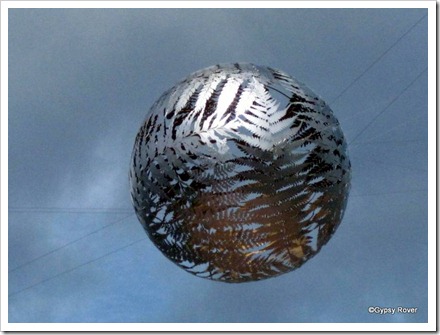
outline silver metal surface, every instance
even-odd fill
[[[341,222],[346,205],[350,186],[350,162],[347,156],[346,143],[338,122],[328,105],[304,85],[283,72],[267,67],[240,63],[213,66],[194,73],[163,94],[151,108],[145,121],[137,135],[131,161],[130,176],[132,200],[138,217],[149,237],[165,256],[189,272],[201,277],[228,282],[241,282],[264,279],[296,269],[313,256],[326,244]]]

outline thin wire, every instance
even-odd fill
[[[415,139],[411,140],[397,140],[377,141],[373,141],[357,142],[356,144],[352,145],[352,147],[354,146],[376,144],[390,144],[388,143],[395,144],[399,144],[404,145],[408,143],[424,142],[428,142],[427,141],[426,139]]]
[[[384,109],[383,109],[373,118],[371,120],[349,143],[349,145],[351,145],[369,128],[376,120],[379,117],[395,102],[416,82],[427,70],[428,69],[427,67],[422,71],[397,95],[391,102],[386,105]]]
[[[343,95],[356,83],[372,68],[391,50],[407,35],[425,18],[427,17],[427,13],[418,20],[404,33],[387,49],[374,61],[359,75],[337,95],[330,103],[331,104],[332,104],[336,101]]]
[[[397,191],[389,192],[378,193],[362,194],[353,194],[349,196],[352,197],[356,197],[373,196],[385,195],[396,194],[415,193],[418,192],[427,192],[427,190],[425,189],[414,189],[412,190]]]
[[[370,158],[369,161],[370,162],[388,167],[397,167],[401,169],[418,172],[427,173],[428,171],[424,169],[415,168],[401,165],[397,164],[390,163],[389,161],[386,162],[375,159]]]
[[[369,137],[369,140],[372,140],[380,138],[394,131],[398,128],[402,127],[402,126],[408,124],[406,123],[411,123],[416,121],[425,116],[421,114],[420,113],[417,117],[409,118],[407,118],[401,122],[390,127],[385,131],[382,132],[377,135]]]
[[[9,274],[14,272],[39,260],[52,254],[65,248],[70,245],[71,245],[88,237],[91,235],[96,233],[111,226],[121,222],[135,214],[133,213],[130,214],[116,221],[112,222],[93,231],[81,237],[71,241],[59,247],[41,255],[12,269],[12,270],[8,271]]]
[[[123,213],[132,212],[132,209],[118,208],[73,208],[51,207],[8,207],[9,212],[28,213],[32,212],[51,213]]]
[[[79,268],[95,262],[106,257],[110,255],[118,252],[144,240],[146,240],[145,236],[140,239],[138,239],[126,245],[109,252],[97,258],[91,260],[85,263],[83,263],[70,269],[66,270],[55,275],[40,281],[36,283],[19,290],[13,293],[8,295],[8,297],[11,297],[19,294],[25,291],[35,287],[43,283],[53,280],[53,279],[74,271],[75,270]]]
[[[365,114],[369,113],[370,115],[370,112],[376,110],[387,103],[393,99],[391,98],[389,99],[385,99],[382,101],[377,101],[374,103],[369,102],[369,106],[359,110],[351,114],[345,118],[340,116],[339,119],[342,123],[346,124],[351,120],[355,118],[359,119],[359,114]]]

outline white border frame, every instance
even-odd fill
[[[1,1],[1,147],[1,259],[1,267],[1,331],[8,331],[198,331],[325,331],[436,331],[436,325],[436,195],[436,72],[436,1],[283,1],[129,1]],[[8,187],[8,8],[428,8],[428,168],[428,323],[272,323],[268,324],[260,323],[124,323],[8,323],[8,316],[8,293]]]

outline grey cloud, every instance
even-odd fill
[[[128,164],[135,135],[150,106],[161,93],[192,71],[220,62],[245,61],[276,67],[296,76],[329,102],[426,12],[422,9],[292,10],[112,10],[31,10],[13,9],[9,18],[9,206],[131,208],[128,187]],[[227,285],[195,278],[166,260],[148,239],[9,298],[9,321],[18,322],[396,322],[427,322],[427,196],[425,191],[427,184],[427,87],[425,74],[349,148],[353,165],[353,188],[345,218],[339,230],[322,252],[298,270],[274,279],[242,285]],[[427,32],[425,19],[332,106],[349,140],[354,138],[427,64]],[[9,264],[11,268],[68,243],[124,216],[124,214],[16,213],[9,214]],[[102,256],[145,235],[134,215],[9,275],[11,293]],[[375,305],[413,305],[421,309],[416,315],[382,316],[368,314],[367,307]]]

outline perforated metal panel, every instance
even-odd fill
[[[194,73],[163,94],[151,108],[145,121],[137,135],[132,156],[130,174],[132,200],[138,217],[149,237],[165,256],[189,272],[201,277],[228,282],[240,282],[264,279],[296,269],[317,253],[335,232],[343,217],[350,186],[350,162],[347,156],[346,143],[338,122],[328,105],[304,85],[283,72],[272,68],[240,63],[213,66]]]

